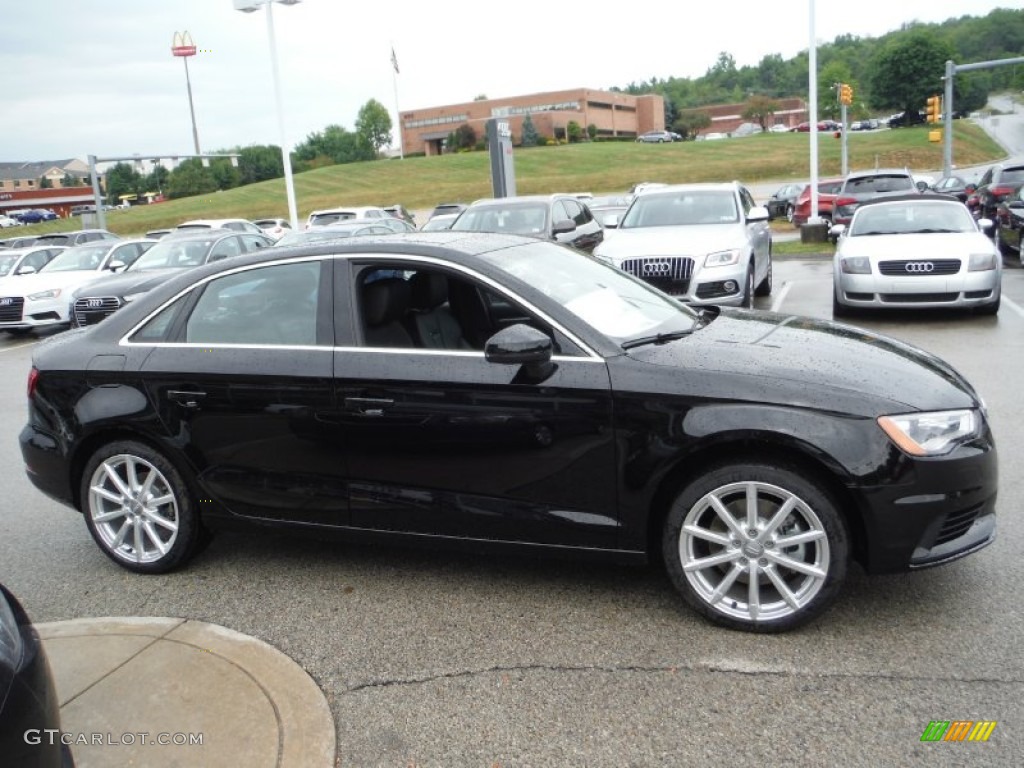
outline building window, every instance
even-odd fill
[[[14,188],[19,188],[20,186],[20,180],[15,179],[13,182]]]

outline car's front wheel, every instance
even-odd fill
[[[773,287],[772,262],[771,250],[769,247],[767,273],[760,283],[758,284],[755,292],[756,296],[765,297],[770,295]]]
[[[845,523],[834,501],[822,487],[798,470],[769,461],[718,465],[685,487],[673,501],[663,528],[663,555],[670,578],[688,603],[711,621],[733,629],[760,632],[776,632],[792,629],[817,617],[835,600],[845,579],[848,555],[848,538]]]
[[[789,223],[793,223],[793,221],[795,210],[793,205],[789,204],[786,208],[786,218]]]
[[[748,266],[745,281],[744,291],[741,300],[741,307],[751,310],[754,306],[755,283],[754,264],[752,260]]]
[[[192,495],[177,469],[161,453],[137,441],[118,441],[99,449],[87,462],[82,478],[81,495],[83,512],[91,535],[106,555],[126,569],[141,573],[163,573],[180,565],[196,553],[205,537]]]

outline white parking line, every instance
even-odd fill
[[[1004,295],[1001,298],[1002,303],[1006,304],[1008,306],[1021,317],[1024,317],[1024,308],[1023,308],[1015,302]]]
[[[789,281],[783,283],[781,290],[777,294],[771,305],[770,310],[774,312],[778,312],[792,285]]]
[[[24,343],[13,346],[0,349],[0,353],[7,352],[19,349],[25,347],[32,346],[39,342],[34,341],[32,342]]]

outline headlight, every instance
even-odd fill
[[[0,667],[14,670],[20,665],[22,653],[22,640],[19,628],[13,612],[4,593],[0,590]]]
[[[63,289],[57,289],[53,289],[41,291],[27,296],[27,300],[33,301],[47,299],[53,299],[59,297]]]
[[[841,272],[851,274],[871,274],[871,266],[870,259],[866,257],[844,257],[840,259]]]
[[[730,250],[719,252],[711,253],[706,256],[704,264],[705,267],[715,267],[733,265],[739,263],[740,259],[740,250]]]
[[[133,294],[123,295],[122,299],[124,303],[129,303],[142,296],[146,293],[144,292],[138,292]]]
[[[948,453],[956,446],[976,436],[980,431],[981,420],[975,410],[959,410],[884,416],[877,419],[878,424],[893,442],[908,454],[915,456],[936,456]]]
[[[984,271],[996,269],[996,256],[992,253],[976,253],[969,256],[969,267],[968,271]]]

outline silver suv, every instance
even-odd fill
[[[855,211],[862,202],[887,197],[919,193],[920,190],[908,169],[878,169],[851,172],[846,177],[834,203],[832,223],[837,224],[849,225]]]
[[[772,290],[771,235],[768,209],[756,204],[748,189],[737,182],[660,186],[644,191],[636,196],[612,235],[594,251],[596,257],[692,304],[722,304],[752,307],[754,295],[767,296]]]

